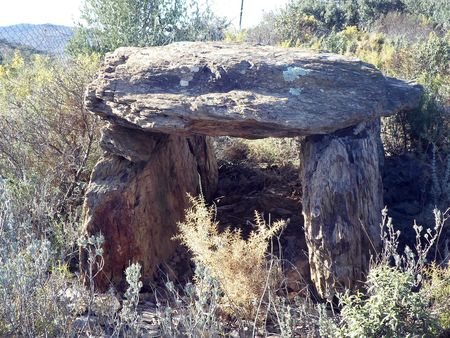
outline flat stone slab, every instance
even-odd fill
[[[152,132],[207,135],[216,136],[224,135],[247,138],[286,137],[328,133],[380,117],[414,109],[418,106],[423,92],[420,86],[396,79],[386,77],[373,66],[357,59],[326,53],[315,53],[299,49],[222,43],[197,43],[181,42],[162,47],[134,48],[120,48],[107,56],[97,78],[89,87],[86,98],[86,105],[89,110],[116,124]]]

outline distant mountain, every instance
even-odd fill
[[[19,46],[22,48],[29,48],[36,51],[52,55],[58,55],[63,53],[69,41],[73,35],[74,29],[66,26],[49,24],[40,24],[36,25],[32,24],[16,24],[18,25],[4,26],[0,27],[0,43],[14,45]]]
[[[39,54],[45,54],[43,51],[37,50],[29,46],[26,46],[0,39],[0,65],[4,62],[9,62],[14,55],[15,51],[19,50],[21,54],[27,61],[32,55]]]

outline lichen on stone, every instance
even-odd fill
[[[193,66],[190,68],[190,72],[195,72],[193,73],[199,72],[200,68],[197,66]]]
[[[290,94],[294,96],[299,96],[301,94],[302,90],[303,89],[291,88],[290,87],[289,92]]]
[[[180,80],[180,86],[185,87],[189,86],[189,81],[185,80]]]
[[[288,82],[292,82],[298,79],[299,79],[300,76],[304,76],[311,72],[311,70],[305,69],[301,67],[296,67],[298,66],[294,67],[288,67],[287,70],[283,71],[283,76],[284,80]]]

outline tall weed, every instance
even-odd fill
[[[259,301],[263,296],[268,274],[277,273],[274,271],[269,271],[266,265],[266,255],[269,239],[282,229],[285,224],[283,221],[278,221],[273,224],[267,224],[259,213],[255,214],[255,228],[245,241],[240,230],[234,231],[228,229],[220,234],[218,224],[215,220],[215,211],[213,207],[208,207],[202,197],[189,197],[193,207],[187,210],[185,221],[179,223],[180,234],[177,238],[188,247],[193,254],[194,261],[208,268],[213,278],[217,279],[224,294],[221,307],[231,313],[235,311],[243,311],[245,316],[253,318]]]

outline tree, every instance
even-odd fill
[[[448,30],[450,27],[450,1],[438,0],[403,0],[409,12],[426,18],[432,23],[437,25],[444,30]]]
[[[376,20],[382,16],[390,12],[402,12],[405,10],[405,6],[402,0],[358,0],[358,9],[360,22],[359,23],[359,27],[368,27]]]
[[[216,17],[206,4],[205,9],[200,9],[196,0],[84,0],[81,15],[82,22],[79,23],[74,36],[68,48],[72,55],[81,52],[97,52],[104,53],[122,46],[151,46],[168,44],[174,41],[211,40],[223,39],[223,31],[228,25],[224,19]]]

